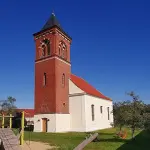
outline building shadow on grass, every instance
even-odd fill
[[[141,132],[136,136],[135,137],[133,140],[128,140],[121,146],[116,150],[143,150],[141,149],[145,150],[149,150],[150,148],[150,133],[147,132],[147,131],[143,131]]]

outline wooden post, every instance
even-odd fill
[[[4,128],[4,113],[2,116],[2,128]]]
[[[21,132],[20,141],[20,145],[23,145],[24,141],[24,111],[22,112],[21,125]]]
[[[84,147],[94,140],[94,139],[98,137],[98,133],[94,133],[96,134],[92,135],[87,139],[86,139],[82,142],[75,148],[72,150],[83,150]]]
[[[10,114],[10,119],[9,124],[10,130],[12,127],[12,114]]]

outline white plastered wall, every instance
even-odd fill
[[[69,105],[70,121],[70,125],[71,129],[69,130],[74,131],[76,131],[81,132],[85,130],[85,115],[84,111],[85,113],[84,107],[85,109],[84,104],[85,106],[84,101],[84,91],[79,88],[70,80],[69,81]]]
[[[92,131],[102,129],[109,128],[113,127],[111,125],[112,122],[113,124],[113,117],[112,110],[113,108],[112,101],[106,100],[99,98],[88,95],[85,95],[85,108],[86,124],[86,131]],[[92,121],[92,116],[91,105],[94,105],[94,121]],[[109,114],[110,118],[108,121],[108,114],[107,107],[109,107]],[[102,111],[103,111],[101,114],[100,110],[100,106],[102,106]]]
[[[34,132],[42,132],[43,127],[42,126],[42,118],[46,118],[50,121],[47,121],[47,132],[66,132],[70,131],[70,114],[41,114],[37,115],[34,115]]]
[[[69,83],[69,95],[70,93],[69,102],[70,121],[71,132],[72,131],[85,132],[108,128],[112,127],[111,124],[113,121],[112,107],[112,101],[106,100],[89,95],[86,95],[84,91],[79,88],[70,80]],[[93,122],[92,120],[91,105],[93,104],[94,106],[94,116],[95,118]],[[110,115],[110,120],[108,120],[108,116],[107,107],[109,107],[109,113],[110,111],[109,117]],[[103,108],[103,112],[101,115],[100,110],[100,106],[104,107]]]
[[[70,131],[70,114],[56,114],[56,132],[66,132]]]
[[[84,93],[84,91],[79,88],[70,80],[69,81],[69,94],[72,95],[73,94]]]
[[[70,96],[69,99],[69,103],[70,119],[71,131],[76,131],[81,132],[85,131],[85,106],[84,95],[79,95],[81,96]]]

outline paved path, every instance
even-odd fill
[[[56,148],[54,146],[50,146],[50,145],[46,143],[38,142],[30,141],[30,143],[27,141],[23,143],[25,144],[21,146],[21,149],[24,150],[48,150]]]
[[[9,128],[0,128],[0,133],[1,145],[2,149],[7,150],[21,150],[20,146],[19,145],[19,141],[17,137],[18,136],[15,136],[14,132]]]

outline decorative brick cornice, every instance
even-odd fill
[[[71,65],[71,63],[55,55],[53,56],[49,56],[39,59],[35,60],[35,63],[39,63],[45,61],[52,59],[57,59],[69,65]]]

